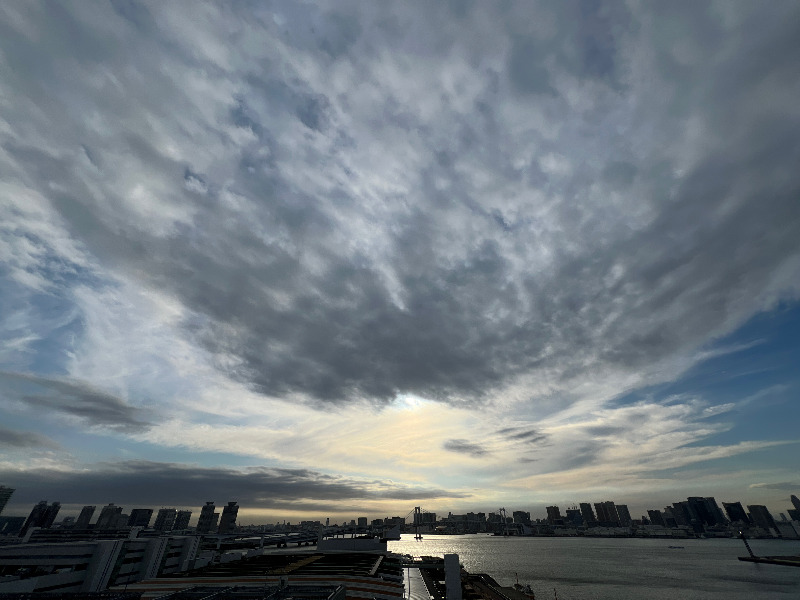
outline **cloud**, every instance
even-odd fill
[[[449,439],[443,445],[443,449],[453,452],[467,454],[473,457],[481,457],[488,454],[488,450],[481,445],[464,439]]]
[[[791,481],[787,482],[765,483],[760,483],[752,484],[748,487],[753,488],[760,488],[776,490],[787,491],[795,491],[800,490],[800,481]]]
[[[55,411],[75,417],[91,426],[105,428],[124,433],[133,433],[140,432],[148,428],[150,424],[141,419],[142,411],[113,395],[100,390],[87,383],[63,378],[45,377],[27,373],[0,372],[0,381],[26,385],[49,390],[50,394],[37,394],[21,393],[18,398],[24,403],[34,408]]]
[[[458,37],[441,25],[446,13],[395,9],[395,24],[372,11],[298,14],[287,8],[271,19],[210,8],[193,16],[190,37],[175,6],[105,15],[61,15],[83,32],[80,45],[52,33],[62,27],[48,14],[29,14],[7,21],[11,68],[21,74],[9,83],[18,99],[44,80],[53,92],[38,121],[26,101],[5,109],[8,123],[28,123],[31,135],[12,129],[5,147],[14,181],[25,181],[30,193],[49,199],[69,235],[119,277],[169,296],[183,308],[183,336],[212,354],[217,370],[263,394],[329,406],[364,400],[384,405],[403,393],[470,406],[497,398],[511,385],[535,374],[545,384],[529,396],[535,404],[546,391],[568,390],[595,372],[614,380],[673,378],[668,365],[783,297],[797,298],[798,229],[796,156],[800,117],[787,98],[786,62],[766,58],[798,52],[785,26],[787,15],[759,16],[778,28],[750,29],[739,15],[721,24],[700,9],[669,8],[679,39],[662,41],[647,11],[591,4],[536,8],[538,18],[521,18],[528,8],[520,4],[485,22],[477,12],[467,13]],[[377,47],[405,48],[399,23],[418,25],[423,59],[409,72],[403,54],[371,51]],[[218,24],[271,43],[247,48],[229,44]],[[683,30],[694,34],[684,56],[674,55]],[[36,45],[20,31],[36,29],[48,44]],[[609,123],[586,133],[570,123]],[[541,95],[541,101],[520,103],[519,92]],[[55,131],[48,123],[62,113],[70,116]],[[119,53],[117,40],[127,40],[135,51]],[[78,52],[82,60],[68,65],[60,58]],[[25,271],[36,275],[43,262],[36,260]],[[471,61],[485,51],[486,68]],[[289,36],[277,22],[292,23]],[[749,45],[738,44],[745,28]]]
[[[14,449],[29,448],[37,448],[54,449],[59,447],[53,441],[39,434],[28,431],[16,431],[4,427],[0,427],[0,448]]]
[[[306,469],[288,469],[261,467],[238,469],[144,461],[123,461],[115,464],[102,463],[85,470],[67,470],[41,469],[5,471],[1,473],[4,481],[11,481],[24,496],[16,500],[58,496],[63,504],[73,504],[122,501],[132,504],[170,504],[184,506],[196,505],[209,498],[224,496],[226,500],[232,499],[249,508],[277,508],[288,510],[326,507],[330,509],[335,503],[388,500],[400,501],[427,500],[438,498],[463,498],[469,496],[463,492],[405,485],[390,481],[373,481],[334,476]]]

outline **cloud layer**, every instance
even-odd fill
[[[412,399],[438,403],[457,416],[418,450],[465,465],[511,455],[537,475],[576,469],[629,447],[632,426],[655,424],[612,403],[626,392],[673,380],[715,352],[714,344],[757,314],[797,301],[800,292],[799,8],[783,2],[766,11],[750,3],[650,4],[620,2],[199,5],[181,3],[34,4],[0,6],[0,328],[3,407],[19,419],[63,414],[76,427],[169,447],[198,447],[204,426],[216,453],[227,443],[245,454],[235,432],[294,440],[287,432],[308,426],[318,433],[325,428],[304,411],[319,409],[349,432],[348,410],[373,416]],[[669,416],[669,439],[653,446],[676,465],[693,462],[689,449],[726,430],[725,424],[702,427],[698,410],[717,402],[655,398],[639,405]],[[251,444],[253,455],[282,465],[316,464],[269,443]],[[466,429],[462,411],[490,414],[484,430]],[[718,445],[720,457],[749,449],[749,438]],[[353,456],[334,447],[337,433],[313,441],[332,456]],[[341,466],[349,474],[363,474],[370,457]],[[625,465],[640,472],[626,449]]]

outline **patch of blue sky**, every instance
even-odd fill
[[[630,404],[647,399],[665,403],[682,402],[689,398],[698,398],[709,405],[708,421],[726,423],[726,429],[689,445],[698,446],[721,444],[725,445],[750,440],[790,440],[798,438],[797,425],[800,421],[800,404],[796,401],[800,388],[800,371],[797,358],[800,354],[800,303],[783,304],[771,311],[758,314],[734,332],[711,345],[704,351],[709,357],[691,368],[675,381],[634,391],[615,400],[617,406]],[[727,405],[721,411],[712,408]]]

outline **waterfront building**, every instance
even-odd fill
[[[713,497],[688,497],[687,502],[698,521],[707,526],[724,525],[726,520],[716,501]]]
[[[773,530],[777,532],[779,531],[773,517],[766,507],[762,505],[748,505],[747,508],[753,524],[767,531]]]
[[[583,518],[584,523],[589,527],[596,523],[597,519],[596,519],[590,503],[580,503],[580,508],[581,514]]]
[[[76,529],[88,529],[92,517],[96,509],[96,506],[90,506],[88,505],[83,507],[76,521],[75,526]]]
[[[795,510],[800,511],[800,499],[795,495],[790,495],[790,500]]]
[[[800,510],[794,509],[788,509],[788,514],[790,519],[794,521],[800,521]]]
[[[215,505],[213,501],[208,501],[201,509],[201,511],[196,529],[196,532],[200,534],[208,534],[216,529],[219,513],[215,512]]]
[[[229,534],[235,532],[236,522],[239,507],[237,502],[231,500],[223,509],[219,523],[218,534]]]
[[[177,515],[177,510],[174,508],[161,508],[158,512],[153,527],[156,531],[168,532],[173,530]]]
[[[122,515],[122,507],[116,506],[112,503],[110,503],[102,508],[96,524],[95,523],[95,528],[100,530],[109,529],[116,529],[118,524],[118,518],[121,513]]]
[[[560,508],[557,506],[546,506],[547,516],[547,521],[551,524],[556,524],[557,521],[561,521],[562,517],[560,513]]]
[[[174,530],[180,531],[185,530],[189,528],[189,522],[193,511],[185,510],[180,510],[177,512],[176,519],[174,525]]]
[[[600,525],[606,527],[617,527],[620,525],[615,503],[612,501],[604,501],[602,502],[595,503],[595,510],[597,515],[597,519]]]
[[[145,528],[149,527],[150,521],[152,517],[153,511],[152,509],[132,509],[126,525],[132,527],[140,527]]]
[[[728,516],[729,520],[734,523],[750,524],[750,520],[741,503],[742,502],[733,502],[729,503],[723,502],[723,507]]]
[[[632,524],[632,519],[627,505],[621,504],[616,506],[618,521],[621,527],[630,527]]]
[[[516,524],[521,524],[531,526],[531,521],[530,512],[526,511],[514,511],[512,515],[513,517],[513,522]]]
[[[367,527],[367,521],[368,523],[367,517],[358,517],[357,524],[358,528],[363,528]],[[421,519],[421,513],[420,515],[420,521]]]
[[[0,515],[3,511],[11,496],[14,492],[15,488],[0,485]]]
[[[654,509],[652,510],[647,510],[648,516],[652,524],[658,526],[665,527],[665,522],[662,514],[660,510]]]
[[[25,522],[19,534],[20,536],[24,536],[29,529],[34,528],[50,528],[55,520],[61,506],[59,502],[53,502],[50,506],[46,500],[42,500],[38,504],[34,506],[29,516]]]
[[[581,512],[578,508],[573,506],[574,507],[566,509],[565,523],[569,526],[577,527],[583,525],[583,518]]]

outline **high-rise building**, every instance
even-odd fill
[[[547,519],[549,523],[554,524],[558,521],[562,520],[562,517],[560,513],[560,508],[557,506],[546,506],[547,515]]]
[[[800,510],[796,509],[788,509],[789,518],[792,520],[796,521],[800,521]]]
[[[665,523],[663,516],[660,510],[654,509],[656,510],[647,510],[648,516],[652,524],[664,527]]]
[[[800,511],[800,499],[795,495],[790,495],[790,500],[795,510]],[[0,511],[1,513],[1,508]]]
[[[0,515],[3,511],[11,496],[14,492],[15,488],[0,485]]]
[[[215,512],[215,505],[213,501],[209,501],[202,507],[198,522],[196,532],[200,534],[210,534],[216,527],[219,514]]]
[[[580,503],[580,509],[583,520],[586,525],[590,527],[596,523],[597,519],[596,519],[590,503]]]
[[[514,524],[530,525],[531,523],[530,516],[530,512],[526,511],[513,511],[512,515]]]
[[[572,508],[567,508],[565,512],[565,524],[569,524],[571,526],[577,527],[583,524],[583,518],[581,512],[578,508],[573,506]]]
[[[707,526],[721,525],[725,524],[725,518],[713,497],[688,497],[687,502],[690,507],[692,512],[700,523]]]
[[[616,506],[618,521],[621,527],[630,527],[632,523],[632,519],[627,505],[622,504]]]
[[[771,529],[778,531],[778,529],[773,517],[766,507],[762,505],[748,505],[747,507],[752,523],[768,531]]]
[[[47,500],[43,500],[34,506],[28,518],[22,528],[19,535],[24,536],[27,531],[33,527],[37,527],[47,529],[51,527],[60,509],[60,502],[54,502],[48,506]]]
[[[132,509],[126,525],[132,527],[141,527],[145,528],[149,527],[150,521],[152,517],[153,511],[152,509],[143,509]]]
[[[158,512],[153,527],[155,530],[165,532],[172,531],[174,527],[177,515],[177,510],[174,508],[161,508]]]
[[[96,506],[90,506],[88,505],[83,507],[76,521],[75,525],[75,529],[88,529],[92,517],[96,509]]]
[[[237,514],[239,508],[237,502],[228,502],[223,509],[219,524],[218,533],[221,534],[227,534],[235,532]]]
[[[614,501],[604,501],[602,502],[595,503],[595,510],[597,514],[597,519],[600,525],[607,527],[617,527],[620,525]]]
[[[101,530],[105,530],[116,529],[118,522],[118,518],[122,511],[122,507],[116,506],[112,503],[110,503],[102,508],[100,514],[94,528]]]
[[[173,530],[184,530],[189,528],[189,522],[193,511],[185,510],[179,510],[177,513],[175,522]]]
[[[730,521],[734,523],[739,522],[745,524],[749,524],[750,520],[740,501],[729,503],[723,502],[724,509],[727,514]]]

